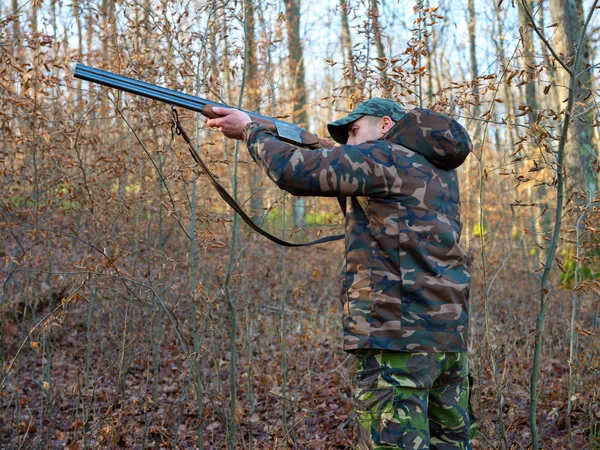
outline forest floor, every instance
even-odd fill
[[[197,352],[193,349],[190,296],[168,296],[171,316],[154,305],[123,300],[123,287],[115,284],[103,287],[95,298],[89,292],[61,306],[62,294],[55,291],[47,302],[37,302],[36,319],[28,318],[9,300],[2,305],[0,352],[6,382],[0,392],[0,448],[69,448],[195,448],[216,449],[227,448],[228,428],[232,422],[230,409],[232,352],[229,345],[231,310],[223,297],[206,313],[196,312],[204,322]],[[337,281],[342,247],[285,251],[285,274],[279,264],[281,249],[257,241],[262,257],[273,262],[273,267],[261,272],[247,262],[246,271],[256,273],[237,303],[235,376],[236,382],[236,448],[274,449],[278,448],[335,449],[352,448],[356,432],[353,411],[353,357],[343,352]],[[474,443],[476,449],[501,448],[502,434],[509,449],[527,449],[532,445],[529,424],[529,390],[538,302],[534,277],[524,268],[503,267],[487,300],[487,331],[482,270],[475,261],[471,305],[470,365],[475,381],[471,395],[480,433]],[[538,423],[543,449],[570,449],[569,421],[575,449],[600,449],[600,343],[597,335],[598,300],[584,295],[579,313],[577,359],[569,366],[569,336],[572,292],[554,285],[549,296],[538,395]],[[571,415],[566,414],[570,366],[573,383]],[[227,248],[210,250],[215,260],[226,260]],[[501,265],[490,260],[486,269],[492,273]],[[173,278],[167,280],[173,293],[178,292]],[[499,391],[504,431],[499,421]],[[280,303],[282,287],[286,293],[285,304]],[[239,287],[243,280],[242,275],[233,281]],[[498,374],[496,383],[492,375],[495,364]],[[494,354],[494,366],[488,349],[492,347]]]

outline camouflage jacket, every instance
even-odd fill
[[[244,131],[250,155],[280,188],[298,196],[334,196],[347,198],[345,229],[345,258],[342,276],[341,299],[343,306],[344,349],[351,352],[366,349],[421,352],[458,352],[466,350],[468,327],[468,303],[470,276],[466,255],[458,245],[462,225],[459,219],[459,187],[456,170],[472,149],[470,139],[463,127],[452,119],[425,109],[416,109],[407,113],[382,140],[370,141],[356,146],[346,145],[316,150],[303,149],[280,141],[267,129],[256,123],[249,124]]]

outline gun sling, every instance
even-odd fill
[[[242,208],[231,196],[226,189],[222,187],[208,168],[194,147],[190,139],[181,124],[175,107],[172,107],[173,129],[177,135],[181,135],[187,144],[191,155],[196,162],[202,169],[208,177],[210,182],[215,188],[223,200],[240,216],[243,221],[255,231],[273,242],[283,246],[292,247],[299,247],[308,246],[344,239],[344,235],[339,235],[329,236],[305,243],[293,243],[280,239],[264,230],[254,223],[250,217],[246,214]]]

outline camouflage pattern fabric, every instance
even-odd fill
[[[471,420],[469,402],[468,362],[466,353],[411,353],[369,351],[357,354],[357,375],[355,397],[358,422],[358,449],[457,450],[470,449]]]
[[[461,352],[466,350],[468,329],[468,301],[470,277],[467,258],[458,243],[461,230],[459,190],[456,168],[464,161],[472,147],[467,133],[457,121],[425,109],[415,109],[406,113],[383,139],[356,145],[344,145],[316,150],[303,149],[281,141],[269,130],[257,123],[250,123],[245,130],[245,138],[251,156],[279,187],[295,195],[347,197],[345,252],[341,297],[343,307],[344,349],[351,352],[364,349],[374,349],[407,352]]]

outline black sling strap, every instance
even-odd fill
[[[190,139],[180,123],[176,109],[172,106],[172,117],[173,121],[172,126],[173,130],[177,135],[181,135],[187,144],[191,155],[196,162],[208,177],[211,183],[215,188],[220,196],[241,218],[246,224],[256,232],[279,245],[290,247],[301,247],[314,245],[344,239],[344,234],[325,237],[305,243],[291,243],[278,238],[264,230],[254,223],[251,219],[225,189],[218,182],[215,177],[210,171],[192,144]],[[338,199],[341,206],[342,200]],[[345,199],[343,199],[343,203],[345,207]],[[344,206],[343,211],[345,214],[345,208]]]

